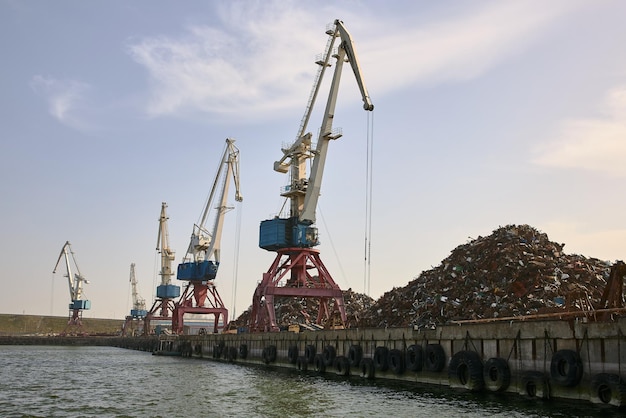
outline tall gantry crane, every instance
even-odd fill
[[[156,298],[151,308],[144,318],[144,334],[151,333],[151,321],[172,321],[175,302],[175,298],[180,297],[180,287],[176,285],[171,284],[171,279],[174,274],[172,268],[172,263],[175,258],[175,252],[170,248],[168,227],[167,202],[162,202],[160,216],[156,250],[160,253],[160,271],[161,283],[156,290]]]
[[[316,322],[320,325],[337,315],[345,325],[346,315],[342,292],[320,259],[319,251],[313,248],[319,244],[318,232],[314,222],[329,142],[342,136],[341,132],[332,128],[338,91],[344,62],[350,63],[360,90],[365,110],[370,111],[374,108],[364,83],[353,42],[342,21],[335,20],[334,25],[326,31],[329,37],[323,59],[317,61],[319,68],[295,142],[288,148],[282,149],[283,157],[274,164],[274,170],[283,173],[290,171],[290,183],[280,195],[290,200],[290,214],[286,217],[277,217],[261,222],[259,247],[277,253],[274,261],[255,290],[249,329],[254,332],[269,331],[278,331],[275,315],[274,297],[318,298],[320,306]],[[312,149],[312,133],[305,133],[325,70],[331,65],[331,58],[335,58],[335,68],[315,150]],[[310,176],[306,176],[306,162],[312,159]],[[340,43],[336,51],[332,48],[338,38]],[[332,298],[335,302],[332,313],[329,302]]]
[[[135,263],[131,263],[130,268],[130,276],[129,281],[131,286],[132,302],[132,307],[130,311],[130,315],[126,316],[122,329],[122,335],[135,334],[136,328],[134,323],[143,321],[147,314],[145,299],[140,296],[138,292],[138,286],[135,271]]]
[[[240,203],[243,199],[240,192],[239,175],[239,150],[234,146],[235,139],[227,138],[224,152],[209,196],[201,216],[199,223],[194,225],[189,246],[183,262],[178,267],[177,280],[189,281],[175,308],[172,323],[172,331],[181,334],[184,329],[183,317],[186,313],[214,315],[213,332],[216,333],[228,323],[228,311],[220,297],[214,282],[217,274],[220,262],[220,245],[225,213],[233,208],[227,206],[227,197],[231,176],[235,187],[235,200]],[[213,207],[216,211],[211,231],[207,228],[206,224],[209,217],[209,212]]]
[[[82,326],[82,314],[83,310],[88,310],[91,306],[91,301],[83,299],[83,284],[89,283],[81,273],[76,262],[75,256],[72,250],[70,242],[67,240],[63,246],[53,272],[56,273],[57,268],[62,259],[65,261],[66,271],[66,276],[68,279],[69,291],[70,295],[69,314],[68,326]],[[72,264],[75,268],[75,273],[72,272]]]

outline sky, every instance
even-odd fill
[[[563,251],[612,262],[626,258],[626,194],[622,193],[626,172],[626,3],[618,0],[584,1],[403,1],[349,0],[308,2],[294,1],[68,1],[0,0],[0,237],[0,313],[67,316],[69,299],[67,279],[53,269],[65,242],[70,241],[81,273],[90,281],[83,290],[92,307],[83,317],[124,319],[131,307],[129,266],[134,262],[139,293],[151,306],[158,283],[159,258],[156,248],[161,202],[167,202],[170,247],[176,251],[175,265],[181,262],[215,176],[226,138],[234,138],[240,154],[242,204],[236,204],[231,187],[222,241],[222,258],[216,286],[233,318],[251,306],[253,291],[276,255],[258,247],[259,223],[278,214],[284,202],[279,192],[289,179],[272,168],[296,136],[317,70],[315,61],[327,43],[326,26],[340,18],[354,39],[364,80],[376,109],[365,112],[353,73],[345,65],[334,120],[344,136],[330,144],[317,212],[321,257],[338,286],[378,298],[441,263],[456,247],[508,224],[528,224],[566,246]],[[321,109],[315,109],[308,128],[315,134],[321,125]],[[324,83],[318,101],[322,108],[330,88]],[[368,142],[372,165],[368,175]]]

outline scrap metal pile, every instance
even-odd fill
[[[315,323],[319,309],[319,301],[316,299],[285,297],[275,297],[275,304],[276,320],[279,328],[285,328],[290,325],[299,324],[311,324]],[[370,307],[374,304],[374,300],[366,295],[354,292],[350,289],[342,291],[347,319],[347,327],[355,327],[360,323],[362,314]],[[248,325],[251,312],[251,307],[239,316],[231,325],[233,327],[244,327]]]
[[[599,303],[610,272],[611,264],[601,260],[563,252],[564,245],[549,241],[547,235],[527,225],[510,225],[499,228],[487,237],[479,237],[459,246],[437,267],[424,272],[403,288],[395,288],[383,295],[370,309],[363,313],[360,325],[369,327],[404,326],[431,327],[454,320],[497,318],[576,310],[591,310]]]

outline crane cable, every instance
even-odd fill
[[[364,293],[369,296],[371,284],[371,253],[372,229],[373,177],[373,155],[374,137],[373,133],[374,121],[374,117],[373,112],[367,112],[367,141],[366,164],[366,187],[365,210],[365,225],[364,248]]]
[[[237,214],[236,219],[236,227],[234,259],[233,282],[232,298],[231,305],[233,310],[232,317],[233,320],[236,319],[236,302],[237,286],[239,258],[240,244],[241,227],[242,221],[242,208],[243,204],[239,203],[236,210]]]

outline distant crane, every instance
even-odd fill
[[[213,332],[216,333],[228,323],[228,312],[214,284],[220,263],[221,239],[225,213],[233,208],[227,206],[227,197],[231,175],[235,186],[235,200],[240,203],[243,199],[240,193],[239,174],[239,150],[234,146],[235,139],[227,138],[224,152],[208,199],[203,211],[199,224],[194,224],[189,246],[183,262],[178,267],[177,280],[189,281],[175,308],[172,323],[172,331],[179,334],[183,332],[184,328],[183,318],[186,313],[214,315]],[[216,211],[212,229],[208,230],[206,226],[209,210],[213,208],[215,199]]]
[[[161,212],[159,219],[159,225],[156,250],[161,254],[161,266],[159,274],[161,277],[161,283],[156,290],[156,298],[149,312],[145,315],[143,333],[147,334],[151,332],[151,321],[166,321],[171,322],[175,303],[174,299],[180,297],[180,287],[176,285],[171,284],[171,279],[174,274],[172,270],[172,263],[175,258],[175,252],[170,248],[168,227],[167,202],[162,202]]]
[[[122,335],[135,334],[136,327],[134,326],[135,322],[142,322],[147,314],[145,300],[138,294],[136,277],[135,272],[135,263],[131,263],[130,270],[130,277],[129,281],[131,285],[132,297],[132,307],[130,311],[130,315],[126,316],[122,329]]]
[[[250,321],[250,331],[257,332],[279,330],[275,316],[274,297],[318,298],[319,302],[319,311],[316,323],[320,325],[340,316],[339,321],[345,324],[346,316],[342,292],[320,259],[319,250],[312,248],[319,244],[315,213],[320,192],[325,162],[330,141],[342,136],[341,132],[332,128],[339,85],[344,62],[350,63],[360,90],[365,111],[370,111],[374,108],[364,83],[352,39],[342,21],[335,20],[334,25],[325,32],[329,35],[323,59],[316,62],[320,67],[295,141],[291,147],[282,150],[284,156],[274,164],[274,170],[283,173],[290,171],[290,183],[280,195],[290,200],[290,216],[282,218],[278,217],[261,222],[259,245],[263,249],[277,253],[274,261],[255,290]],[[316,147],[312,150],[312,133],[305,133],[326,67],[330,66],[331,57],[336,58],[335,69]],[[312,159],[310,177],[306,177],[306,161]],[[337,37],[341,40],[337,51],[332,50]],[[333,298],[335,303],[331,313],[329,302]]]
[[[63,246],[53,272],[56,273],[57,268],[63,258],[65,262],[68,282],[70,297],[68,326],[82,326],[82,316],[83,310],[88,310],[91,306],[91,301],[83,299],[83,284],[89,283],[80,272],[73,252],[69,240]],[[72,274],[72,263],[76,272]]]

